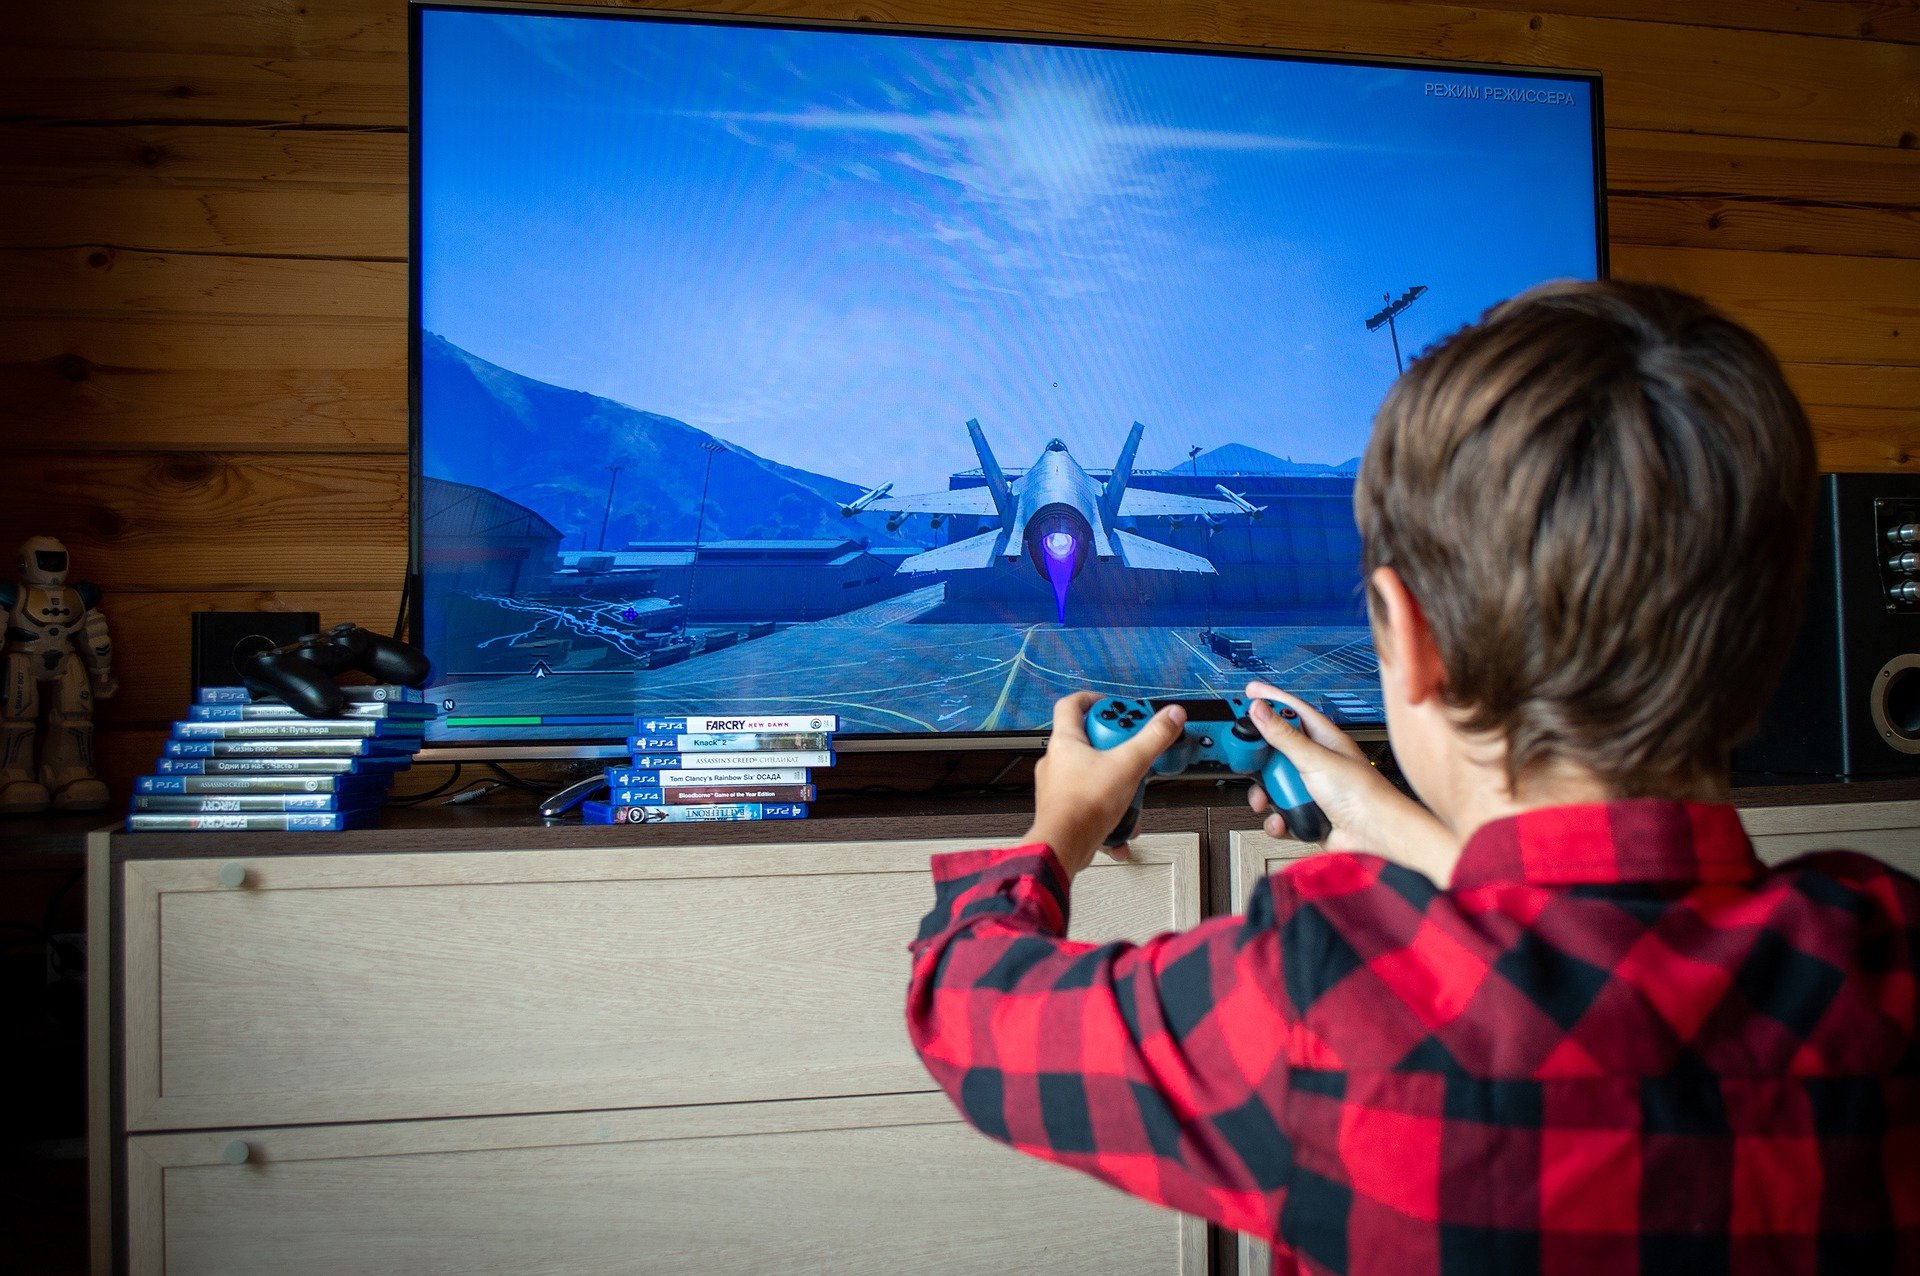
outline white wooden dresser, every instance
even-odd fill
[[[546,828],[529,819],[414,825],[338,835],[95,835],[89,845],[91,1108],[96,1273],[226,1273],[1006,1273],[1184,1276],[1265,1269],[1264,1246],[1211,1244],[1207,1226],[1017,1155],[968,1130],[910,1052],[902,1020],[908,941],[930,902],[929,853],[1010,841],[1026,817],[1008,812],[691,830]],[[1150,807],[1134,864],[1099,863],[1076,885],[1073,934],[1086,939],[1139,938],[1238,907],[1254,881],[1307,849],[1266,839],[1243,806]],[[1765,858],[1846,845],[1920,872],[1920,800],[1750,806],[1745,817]]]

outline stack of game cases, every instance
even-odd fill
[[[349,704],[338,718],[307,718],[274,697],[256,696],[243,687],[203,687],[187,718],[176,722],[153,774],[138,778],[126,827],[131,831],[227,830],[334,831],[373,821],[396,776],[407,769],[421,745],[426,724],[439,710],[416,689],[384,684],[341,686]]]
[[[589,823],[650,823],[804,819],[816,794],[811,768],[833,765],[832,739],[838,717],[824,714],[770,715],[737,714],[677,717],[642,716],[636,720],[636,734],[629,737],[630,765],[607,769],[608,800],[583,804],[583,819]]]

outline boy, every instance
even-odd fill
[[[1080,1169],[1134,1194],[1274,1241],[1276,1271],[1368,1273],[1849,1273],[1920,1271],[1920,1067],[1914,1036],[1920,882],[1850,852],[1810,855],[1773,871],[1758,864],[1728,798],[1729,748],[1755,723],[1793,634],[1812,503],[1814,448],[1804,415],[1760,341],[1695,299],[1646,285],[1553,284],[1499,306],[1413,365],[1383,404],[1354,495],[1390,740],[1422,807],[1391,788],[1334,725],[1277,687],[1247,688],[1300,710],[1305,736],[1258,710],[1265,737],[1293,760],[1334,827],[1327,849],[1258,885],[1244,913],[1136,946],[1065,941],[1069,886],[1119,818],[1150,760],[1179,734],[1177,707],[1120,749],[1093,751],[1080,725],[1091,695],[1063,699],[1036,781],[1036,819],[1021,848],[936,857],[937,902],[914,945],[908,1027],[929,1069],[973,1125],[1023,1151]]]

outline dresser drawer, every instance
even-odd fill
[[[1858,851],[1911,874],[1920,874],[1920,802],[1896,801],[1743,809],[1740,816],[1760,858],[1771,865],[1808,852],[1833,849]],[[1231,864],[1230,885],[1234,910],[1242,909],[1255,882],[1318,848],[1290,840],[1275,840],[1256,830],[1240,830],[1229,833]]]
[[[862,1274],[1047,1272],[1055,1276],[1205,1276],[1205,1224],[1137,1201],[1081,1176],[1024,1158],[960,1124],[944,1096],[923,1094],[686,1109],[138,1136],[129,1141],[128,1181],[135,1276],[377,1273],[682,1273],[703,1271]]]
[[[127,862],[124,871],[125,1095],[129,1131],[582,1110],[929,1090],[932,1084],[906,1042],[903,1017],[909,941],[932,898],[927,855],[966,844],[917,841],[857,844],[309,856]],[[1161,833],[1135,842],[1135,864],[1098,863],[1075,884],[1074,934],[1085,939],[1139,937],[1196,923],[1199,913],[1198,836]]]
[[[1838,849],[1858,851],[1911,874],[1920,874],[1920,802],[1868,802],[1815,806],[1760,808],[1742,811],[1742,819],[1761,859],[1772,864],[1812,851]]]

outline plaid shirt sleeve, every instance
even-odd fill
[[[1068,880],[1056,856],[1044,845],[935,856],[936,902],[914,943],[908,1014],[909,1034],[931,1074],[976,1129],[1025,1153],[1077,1169],[1140,1197],[1244,1231],[1272,1235],[1290,1167],[1287,1141],[1258,1095],[1285,1066],[1286,1016],[1274,990],[1279,938],[1258,895],[1246,918],[1224,917],[1140,944],[1067,941]]]
[[[1403,1276],[1499,1271],[1565,1276],[1766,1271],[1806,1275],[1920,1272],[1920,1030],[1915,1029],[1920,883],[1858,854],[1827,853],[1764,869],[1731,805],[1629,799],[1524,812],[1483,826],[1465,844],[1447,890],[1375,856],[1314,855],[1254,886],[1245,912],[1139,945],[1068,942],[1066,875],[1043,845],[936,858],[936,904],[915,944],[908,1027],[930,1070],[974,1126],[1022,1151],[1090,1173],[1131,1193],[1274,1241],[1281,1271]]]

